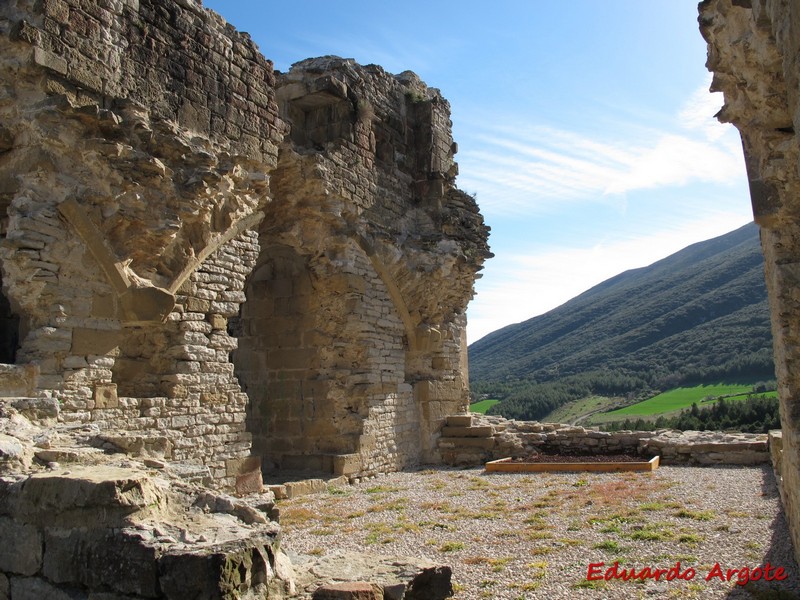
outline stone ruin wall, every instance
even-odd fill
[[[447,100],[408,71],[398,76],[331,56],[301,62],[284,74],[275,72],[248,37],[192,0],[10,0],[0,4],[0,251],[3,297],[0,326],[19,342],[0,349],[0,387],[9,404],[31,406],[65,424],[95,424],[100,442],[178,462],[203,462],[218,486],[259,484],[258,469],[313,469],[346,476],[367,475],[439,459],[436,440],[445,416],[467,409],[465,310],[477,272],[488,255],[487,232],[474,200],[455,187],[456,167]]]
[[[760,226],[771,312],[782,423],[781,491],[796,553],[800,557],[800,404],[800,299],[800,158],[797,133],[800,129],[800,55],[797,51],[800,40],[800,5],[786,0],[707,0],[699,4],[701,32],[708,43],[708,67],[713,73],[712,91],[724,92],[725,103],[718,116],[721,121],[733,123],[741,133],[755,219]]]

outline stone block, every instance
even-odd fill
[[[28,418],[33,420],[54,419],[58,417],[60,408],[58,401],[54,398],[20,398],[11,402],[11,406]]]
[[[287,499],[289,498],[289,494],[287,489],[285,485],[281,484],[277,484],[273,485],[268,485],[267,488],[270,492],[272,492],[276,500]]]
[[[241,474],[235,477],[235,489],[237,494],[244,495],[248,494],[261,493],[264,489],[262,473],[259,470]]]
[[[11,600],[74,600],[74,596],[59,588],[53,585],[44,579],[36,577],[14,577],[10,579],[9,591]]]
[[[321,586],[314,591],[312,595],[312,600],[383,600],[384,597],[382,588],[377,585],[365,582],[344,582],[342,583],[334,583]]]
[[[0,364],[0,397],[16,397],[29,396],[33,395],[40,370],[38,365],[18,365]]]
[[[0,517],[0,539],[5,542],[0,544],[0,571],[28,576],[33,575],[38,572],[42,565],[43,537],[40,531],[32,525],[18,522],[8,517]]]
[[[193,598],[216,599],[239,597],[259,583],[267,584],[270,580],[272,573],[270,557],[276,551],[248,542],[243,543],[237,542],[221,547],[203,548],[192,551],[172,552],[163,555],[158,562],[160,574],[160,585],[164,598],[171,600],[188,600]]]
[[[116,316],[116,304],[113,297],[110,295],[104,295],[100,296],[95,296],[92,301],[91,316],[95,318],[112,318]]]
[[[188,297],[185,305],[187,310],[191,312],[206,313],[210,310],[211,306],[211,301],[206,299],[202,299],[194,297]]]
[[[73,529],[49,528],[46,534],[46,546],[42,574],[54,583],[80,585],[95,589],[102,588],[114,590],[118,592],[152,598],[158,596],[158,570],[156,560],[159,553],[153,548],[141,543],[140,539],[125,532],[79,528]]]
[[[443,437],[491,437],[494,433],[494,428],[491,426],[475,426],[463,427],[449,426],[450,425],[443,427],[441,433]]]
[[[81,355],[101,355],[109,353],[119,346],[121,339],[121,335],[119,331],[82,328],[74,328],[72,335],[72,341],[71,350],[72,354]]]
[[[161,503],[163,494],[148,478],[146,474],[130,469],[106,466],[71,467],[69,471],[33,474],[24,482],[19,493],[18,508],[21,518],[30,523],[50,527],[67,526],[77,528],[82,527],[93,528],[125,523],[128,516],[135,512]]]
[[[341,454],[333,457],[333,471],[335,475],[348,476],[358,473],[362,467],[362,462],[360,454]]]
[[[305,495],[322,492],[327,489],[327,481],[320,479],[309,479],[301,481],[289,482],[284,484],[288,498],[294,498]]]
[[[448,566],[437,566],[422,569],[412,580],[404,596],[404,600],[441,600],[453,596],[452,577],[452,569]]]
[[[47,51],[40,47],[35,47],[33,57],[35,63],[45,68],[60,74],[61,75],[66,75],[68,67],[65,59],[52,53]]]
[[[208,318],[211,325],[214,330],[226,330],[227,328],[228,319],[224,316],[219,314],[211,314]]]
[[[93,396],[95,408],[98,409],[115,408],[119,407],[119,400],[117,394],[117,387],[116,383],[95,383]]]
[[[261,457],[257,456],[249,456],[235,459],[229,459],[225,461],[226,473],[229,476],[235,476],[261,470]]]
[[[444,447],[465,447],[487,449],[492,449],[495,444],[495,440],[492,438],[449,438],[441,437],[439,443]]]

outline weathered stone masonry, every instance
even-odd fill
[[[0,256],[4,297],[3,327],[20,341],[4,352],[3,395],[31,397],[56,411],[61,422],[93,423],[125,450],[160,454],[172,461],[203,462],[220,485],[246,484],[260,460],[267,469],[316,469],[354,477],[439,459],[435,441],[445,415],[463,411],[467,403],[465,310],[476,274],[488,254],[487,231],[473,199],[455,187],[456,168],[447,101],[409,72],[396,76],[334,57],[304,61],[285,74],[276,73],[249,39],[191,0],[11,0],[0,5]]]
[[[774,451],[780,463],[781,492],[796,552],[800,557],[800,368],[800,296],[800,160],[797,133],[800,129],[800,56],[797,51],[800,40],[800,4],[783,0],[707,0],[699,4],[701,32],[708,43],[708,68],[714,73],[712,91],[724,91],[725,103],[718,116],[721,121],[733,123],[740,131],[744,149],[755,220],[760,225],[771,311],[782,422],[782,452]]]

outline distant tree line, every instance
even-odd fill
[[[770,348],[749,353],[735,355],[721,364],[698,366],[699,360],[693,364],[687,365],[688,360],[674,360],[674,370],[664,370],[664,364],[670,364],[670,356],[660,356],[657,360],[619,360],[616,364],[575,374],[551,373],[540,371],[527,378],[512,379],[504,381],[476,381],[471,384],[474,393],[501,400],[498,404],[489,409],[488,413],[521,420],[539,420],[555,409],[569,402],[594,395],[621,397],[628,404],[647,399],[670,389],[724,381],[741,381],[750,382],[761,379],[771,379],[775,376],[773,358]]]
[[[667,428],[681,430],[726,430],[750,433],[765,433],[771,430],[780,428],[779,402],[777,398],[760,395],[749,395],[746,400],[735,401],[719,399],[710,406],[701,408],[694,402],[690,408],[682,410],[678,416],[672,418],[658,417],[654,422],[640,418],[615,422],[604,427],[608,431],[627,430],[650,431]]]

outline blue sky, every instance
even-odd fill
[[[284,72],[294,62],[313,56],[333,54],[383,66],[388,72],[415,71],[429,86],[439,88],[452,105],[453,135],[459,146],[459,187],[476,196],[491,232],[490,244],[496,257],[487,263],[468,311],[470,343],[496,329],[544,313],[606,279],[628,269],[645,266],[692,243],[726,233],[752,220],[740,141],[734,128],[718,124],[712,117],[722,105],[721,95],[707,93],[711,77],[704,67],[706,48],[697,28],[697,0],[571,0],[565,3],[540,0],[498,0],[492,3],[469,0],[343,1],[266,2],[253,0],[205,0],[204,5],[215,10],[240,30],[249,32],[265,56]]]

